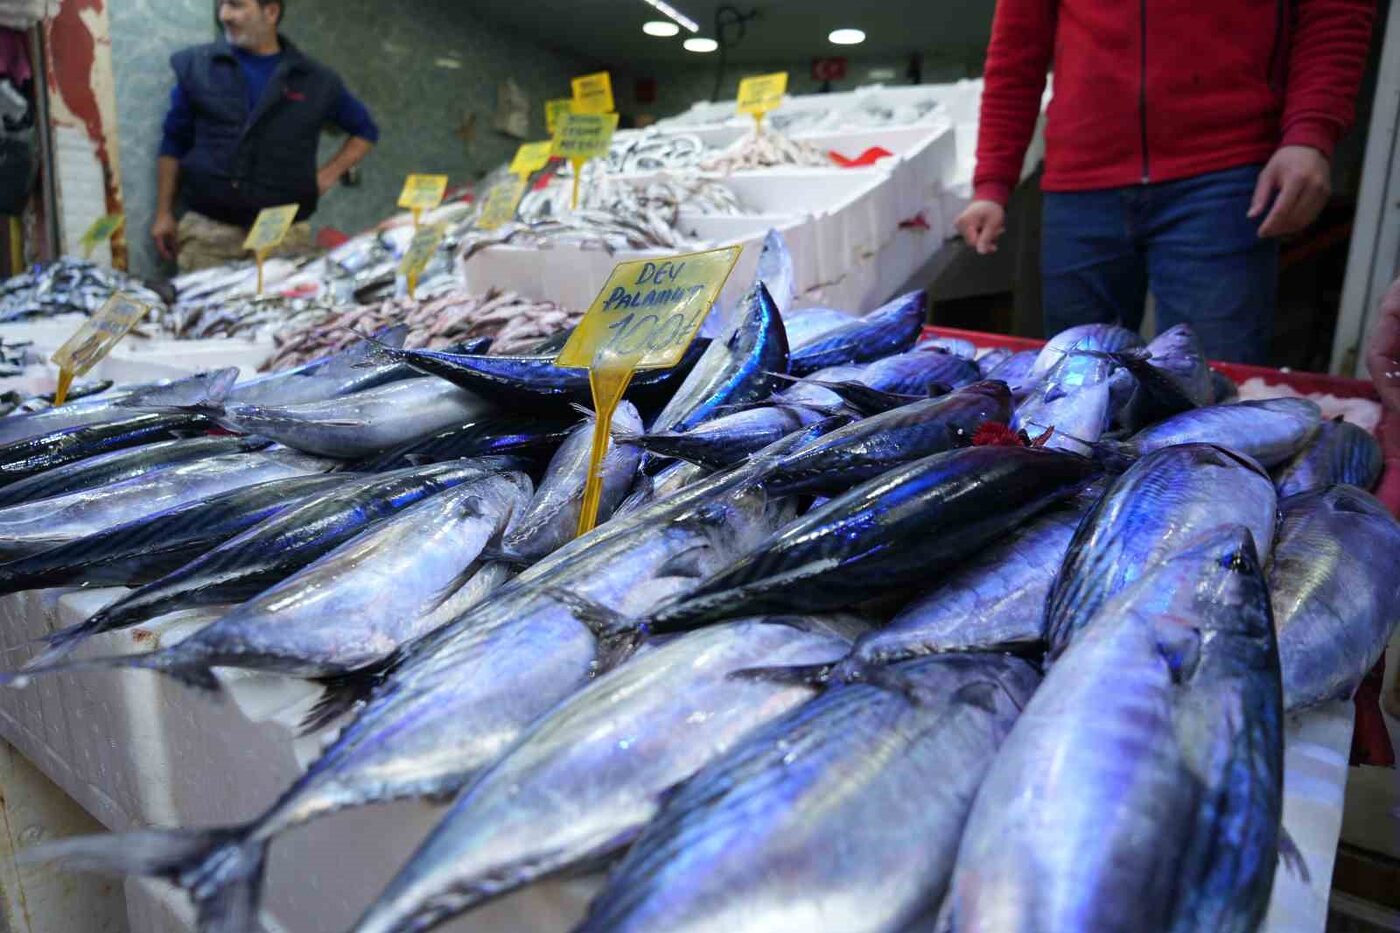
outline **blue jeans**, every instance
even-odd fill
[[[1267,364],[1277,295],[1279,244],[1257,236],[1258,221],[1246,216],[1261,166],[1245,166],[1178,181],[1085,192],[1045,193],[1042,238],[1043,305],[1047,337],[1076,324],[1115,322],[1136,331],[1141,325],[1147,291],[1155,296],[1158,333],[1183,321],[1193,327],[1211,359],[1256,364]]]

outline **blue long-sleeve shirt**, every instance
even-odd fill
[[[195,119],[191,98],[177,81],[171,93],[170,107],[164,122],[160,155],[181,158],[193,148]],[[248,112],[254,111],[282,58],[281,52],[263,57],[235,47],[233,51],[243,73]],[[373,143],[379,140],[379,130],[366,106],[347,90],[342,90],[331,112],[330,120],[352,137],[359,137]]]

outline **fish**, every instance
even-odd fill
[[[114,601],[84,621],[52,633],[44,639],[50,648],[25,666],[26,674],[49,670],[81,641],[100,632],[129,627],[159,615],[194,607],[242,601],[251,598],[384,519],[430,495],[496,470],[499,463],[485,459],[407,469],[365,478],[258,524],[161,578]]]
[[[692,483],[711,474],[712,470],[698,464],[682,461],[678,461],[663,468],[653,477],[643,472],[639,473],[628,495],[613,512],[613,519],[628,516],[654,501],[662,499]]]
[[[976,357],[975,361],[983,378],[987,378],[995,369],[1009,360],[1014,354],[1011,349],[1000,347],[994,347]]]
[[[376,345],[377,354],[389,360],[406,363],[419,371],[445,380],[497,404],[502,410],[514,413],[548,413],[556,415],[570,410],[571,405],[592,403],[588,370],[555,366],[556,354],[525,356],[487,356],[423,350],[402,350]],[[643,410],[654,411],[670,397],[695,366],[708,347],[708,340],[696,339],[687,348],[680,362],[673,368],[639,370],[632,377],[626,397]]]
[[[1096,323],[1070,327],[1051,338],[1039,352],[1030,372],[1031,377],[1043,377],[1049,373],[1067,356],[1078,350],[1099,352],[1109,354],[1143,347],[1144,343],[1140,335],[1117,325]]]
[[[725,930],[734,933],[765,933],[772,930],[827,929],[858,933],[912,929],[917,918],[936,909],[950,880],[962,830],[975,793],[999,746],[1035,689],[1040,677],[1025,661],[990,654],[927,658],[893,666],[885,683],[841,685],[761,728],[702,769],[670,797],[611,874],[576,933]]]
[[[261,437],[205,437],[165,441],[124,449],[74,462],[33,476],[0,488],[0,511],[7,507],[117,483],[195,460],[226,454],[252,452],[268,447],[273,442]]]
[[[255,921],[269,842],[284,831],[346,808],[404,798],[453,795],[504,754],[530,724],[589,683],[607,648],[576,600],[638,614],[649,610],[647,583],[661,577],[697,576],[742,552],[784,516],[747,489],[754,470],[741,468],[693,485],[688,493],[649,506],[625,522],[609,522],[554,553],[496,591],[491,598],[401,652],[399,664],[384,674],[357,715],[350,719],[307,770],[260,816],[242,825],[203,830],[154,830],[61,842],[62,864],[95,866],[114,873],[159,876],[186,887],[195,903],[201,929],[215,933],[242,933]],[[312,724],[331,722],[337,708],[333,703]]]
[[[918,339],[925,321],[927,300],[924,292],[916,291],[901,296],[842,327],[828,331],[793,351],[787,373],[803,376],[831,366],[872,361],[911,349]]]
[[[785,330],[793,350],[807,345],[820,336],[859,320],[857,315],[837,309],[819,307],[809,307],[797,309],[791,309],[782,314]]]
[[[132,667],[172,674],[189,683],[211,683],[211,668],[224,667],[273,672],[309,679],[340,676],[379,664],[408,642],[428,633],[439,618],[436,611],[456,593],[471,575],[484,548],[496,539],[528,502],[532,484],[522,473],[485,475],[426,498],[355,537],[175,645],[153,653],[84,660],[81,668]]]
[[[95,456],[185,435],[201,433],[213,425],[204,415],[191,413],[130,413],[124,417],[61,430],[25,439],[0,448],[0,488]]]
[[[476,395],[432,377],[418,377],[323,401],[280,407],[234,405],[226,407],[218,417],[224,423],[239,430],[270,437],[288,446],[310,453],[347,460],[368,457],[490,413],[491,405]]]
[[[645,622],[652,632],[672,631],[755,611],[824,611],[859,604],[882,590],[911,585],[945,569],[1075,492],[1092,479],[1096,468],[1085,458],[1057,452],[1017,447],[974,447],[936,454],[896,468],[855,487],[790,524],[683,597],[664,604]]]
[[[957,356],[973,362],[977,359],[978,349],[972,341],[962,338],[936,336],[919,341],[913,349],[922,352],[940,352]],[[996,351],[1008,355],[1010,351]]]
[[[270,373],[237,383],[228,393],[225,402],[231,404],[279,407],[321,401],[374,388],[417,375],[416,371],[402,364],[373,364],[374,345],[368,341],[361,341],[348,348],[294,368]],[[375,333],[376,339],[390,346],[400,347],[408,333],[408,325],[400,325]]]
[[[1214,404],[1214,392],[1203,346],[1188,324],[1180,324],[1170,328],[1149,342],[1145,349],[1122,351],[1112,355],[1132,376],[1136,384],[1118,417],[1132,431],[1178,413]]]
[[[775,229],[769,229],[765,234],[758,261],[757,278],[763,284],[781,317],[785,318],[797,294],[792,257],[782,234]]]
[[[596,417],[591,417],[575,428],[555,454],[534,496],[502,543],[508,553],[531,562],[555,550],[577,534],[584,492],[589,476]],[[602,481],[597,520],[604,523],[616,506],[627,494],[637,473],[641,458],[640,448],[610,440],[600,467]],[[641,418],[635,406],[625,401],[619,404],[611,422],[613,429],[624,434],[635,434],[643,429]]]
[[[565,347],[575,330],[576,326],[569,326],[546,338],[530,348],[525,355],[550,356],[557,355]]]
[[[85,584],[104,586],[139,586],[152,582],[247,529],[287,509],[317,497],[359,477],[354,474],[340,473],[325,475],[316,474],[252,484],[158,512],[146,514],[102,531],[24,558],[0,564],[0,593]]]
[[[923,352],[915,350],[882,358],[864,365],[861,375],[855,381],[874,388],[889,392],[924,396],[931,394],[933,389],[945,386],[959,388],[982,380],[981,373],[976,364],[965,358],[950,353]]]
[[[1299,398],[1275,398],[1199,408],[1168,418],[1142,430],[1123,442],[1103,441],[1096,450],[1102,456],[1139,457],[1170,446],[1189,444],[1212,444],[1227,448],[1254,460],[1268,470],[1293,458],[1316,437],[1321,427],[1321,412],[1315,401]]]
[[[1040,377],[1030,375],[1039,354],[1035,351],[1020,351],[1014,353],[998,364],[985,371],[985,378],[1006,382],[1019,402],[1037,383]]]
[[[426,928],[534,881],[605,857],[625,847],[657,813],[666,794],[756,728],[809,699],[812,691],[800,686],[729,677],[758,660],[799,663],[825,660],[846,647],[839,639],[761,620],[748,620],[684,635],[645,653],[599,679],[535,724],[507,754],[466,788],[444,818],[353,928],[360,933],[386,933]]]
[[[0,558],[8,560],[31,555],[111,528],[136,518],[222,492],[263,481],[327,472],[331,463],[282,449],[225,454],[194,460],[104,486],[80,490],[55,497],[0,508]]]
[[[840,427],[815,442],[777,461],[765,475],[764,486],[772,494],[787,495],[801,492],[836,493],[873,478],[893,468],[950,449],[970,445],[979,427],[988,422],[1005,423],[1011,416],[1011,396],[1003,383],[981,382],[939,398],[916,402]]]
[[[1335,485],[1294,495],[1282,501],[1280,526],[1268,575],[1281,661],[1285,711],[1299,711],[1330,700],[1349,699],[1383,652],[1400,618],[1400,523],[1370,494],[1353,486]]]
[[[1275,483],[1280,499],[1337,484],[1345,484],[1371,491],[1379,480],[1384,467],[1384,459],[1380,445],[1374,436],[1358,427],[1342,420],[1328,420],[1322,422],[1315,438],[1289,461],[1278,468],[1275,474]]]
[[[443,430],[424,438],[414,440],[381,454],[351,464],[351,468],[367,472],[380,472],[442,461],[489,456],[510,456],[546,462],[577,427],[578,418],[539,416],[527,418],[513,415],[491,414]]]
[[[1282,716],[1277,648],[1269,613],[1269,598],[1252,538],[1243,526],[1226,526],[1194,542],[1109,601],[1047,674],[1003,743],[975,798],[957,855],[948,908],[949,928],[961,931],[1046,931],[1078,929],[1115,933],[1144,929],[1253,932],[1263,920],[1278,861],[1283,773]]]
[[[1235,400],[1239,397],[1239,387],[1232,379],[1217,370],[1211,369],[1210,375],[1214,400],[1214,404],[1218,405]]]
[[[805,407],[782,405],[764,405],[703,421],[687,431],[654,432],[631,434],[616,432],[617,441],[656,455],[684,460],[712,469],[722,468],[733,464],[802,427],[820,420],[823,414]]]
[[[745,295],[731,322],[711,343],[689,374],[651,424],[649,430],[654,433],[686,431],[703,421],[720,415],[726,407],[766,399],[773,393],[779,380],[773,375],[788,373],[789,350],[782,320],[764,285],[759,281]]]
[[[1072,353],[1063,356],[1016,409],[1012,423],[1014,428],[1036,438],[1049,434],[1046,443],[1050,448],[1088,455],[1111,424],[1113,381],[1118,364],[1100,354]]]
[[[1205,444],[1187,444],[1163,448],[1144,457],[1111,483],[1098,505],[1084,516],[1053,586],[1046,607],[1046,630],[1052,657],[1057,657],[1109,599],[1178,551],[1226,526],[1241,525],[1249,530],[1266,560],[1275,534],[1277,500],[1272,481],[1257,463],[1226,448]]]
[[[31,414],[15,414],[0,420],[0,449],[23,441],[77,428],[127,419],[137,413],[131,409],[151,405],[185,405],[220,401],[237,378],[238,369],[222,369],[165,383],[127,386]]]

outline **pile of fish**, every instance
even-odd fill
[[[218,693],[225,668],[317,679],[325,691],[306,728],[337,727],[312,765],[260,815],[242,825],[67,839],[31,847],[24,857],[77,869],[161,877],[190,894],[203,931],[254,930],[271,849],[285,832],[343,810],[406,797],[452,800],[437,827],[353,926],[360,933],[418,932],[542,879],[611,867],[578,930],[952,929],[1255,930],[1264,916],[1280,855],[1284,713],[1350,696],[1394,629],[1400,597],[1400,525],[1368,494],[1381,465],[1370,436],[1323,420],[1309,401],[1228,403],[1188,329],[1176,328],[1149,344],[1112,326],[1077,327],[1033,354],[979,353],[961,341],[920,341],[925,299],[906,294],[867,314],[791,308],[791,262],[770,234],[758,279],[712,338],[700,339],[676,370],[638,372],[612,427],[597,528],[575,538],[593,424],[586,373],[551,365],[563,334],[519,355],[407,348],[400,326],[296,368],[243,381],[228,371],[163,385],[119,388],[54,410],[0,419],[0,592],[86,583],[130,588],[89,618],[48,635],[42,651],[6,676],[15,687],[50,673],[133,668]],[[230,605],[192,635],[141,655],[94,657],[87,641],[179,610]]]
[[[406,298],[392,299],[373,305],[352,306],[327,312],[274,334],[275,352],[262,369],[276,371],[306,364],[319,358],[347,350],[365,334],[402,323],[409,328],[403,345],[413,349],[446,347],[477,338],[490,338],[492,352],[504,354],[520,352],[536,345],[548,337],[574,325],[580,315],[549,302],[525,298],[517,294],[494,289],[481,296],[456,290],[421,302]]]
[[[104,265],[69,257],[36,266],[27,271],[0,282],[0,324],[68,314],[90,315],[99,309],[115,293],[120,291],[160,311],[165,309],[165,301],[140,280]]]
[[[673,172],[696,168],[708,152],[704,141],[692,134],[664,134],[652,129],[639,134],[615,137],[606,160],[607,173],[616,175],[669,171]]]
[[[730,174],[734,172],[784,166],[831,167],[829,155],[811,144],[790,137],[770,128],[746,134],[726,149],[702,162],[699,166],[703,171]]]

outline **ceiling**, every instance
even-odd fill
[[[730,4],[745,12],[756,9],[760,17],[749,22],[743,40],[729,50],[728,60],[736,63],[797,62],[824,55],[838,55],[860,60],[886,59],[936,47],[986,46],[994,0],[965,0],[941,5],[933,0],[879,0],[859,5],[848,0],[754,0]],[[716,56],[688,53],[680,46],[688,31],[668,40],[649,37],[641,32],[643,21],[665,18],[642,0],[473,0],[469,7],[474,15],[529,37],[549,47],[570,51],[620,68],[633,63],[704,66]],[[717,0],[669,0],[671,5],[700,25],[699,35],[715,37],[715,12],[725,4]],[[864,29],[867,40],[858,46],[834,46],[827,41],[828,32],[841,26]]]

